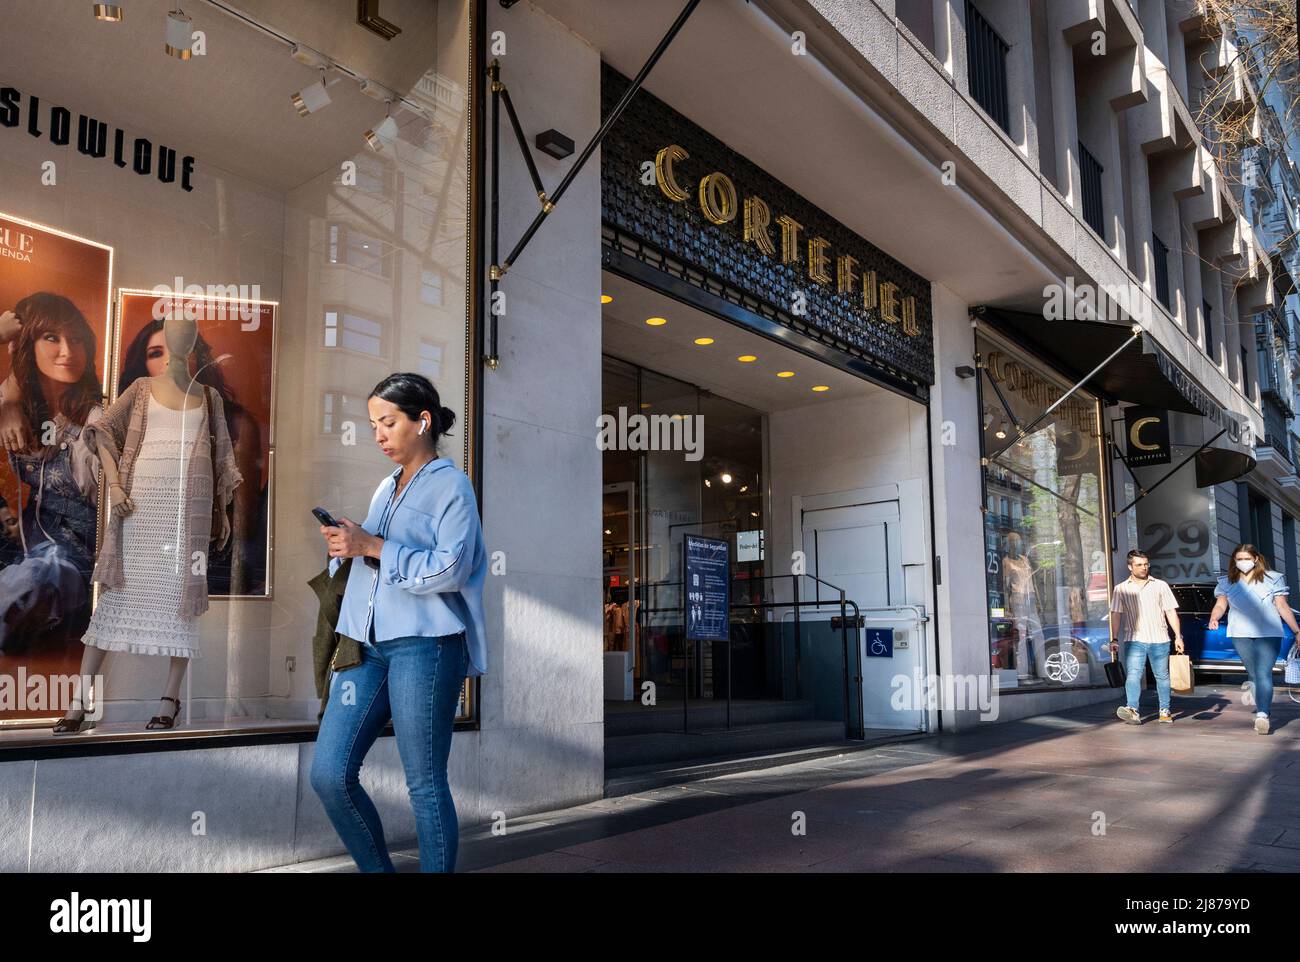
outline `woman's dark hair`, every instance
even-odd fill
[[[432,426],[431,439],[435,444],[441,435],[446,434],[455,420],[455,412],[441,404],[437,390],[428,379],[418,373],[395,373],[386,377],[377,384],[367,397],[378,397],[395,405],[411,420],[418,420],[422,412],[427,410],[433,414],[435,422]]]
[[[163,330],[165,320],[154,319],[144,326],[133,339],[124,353],[122,371],[118,388],[120,393],[141,377],[148,376],[147,363],[148,344],[155,334]],[[220,394],[224,405],[229,407],[234,401],[234,396],[221,373],[219,365],[209,363],[213,360],[212,350],[201,334],[197,334],[192,354],[194,368],[200,372],[196,381],[213,388]]]
[[[97,340],[94,332],[79,309],[67,297],[47,292],[38,292],[25,297],[15,305],[14,312],[22,323],[21,332],[14,343],[13,358],[13,373],[21,388],[23,413],[31,430],[39,435],[43,423],[51,418],[41,385],[35,352],[36,342],[47,333],[58,333],[81,339],[85,353],[85,366],[79,379],[64,391],[59,402],[59,411],[74,425],[84,425],[91,409],[102,401],[103,393],[95,368],[97,356]]]

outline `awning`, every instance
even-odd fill
[[[1130,325],[1086,320],[1049,320],[1037,314],[984,306],[972,308],[971,315],[986,319],[1013,336],[1076,382],[1101,366],[1082,386],[1110,403],[1125,402],[1205,417],[1207,440],[1221,433],[1225,442],[1241,444],[1241,421],[1212,397],[1149,333],[1143,331],[1135,342],[1105,363],[1133,334]],[[1257,461],[1250,453],[1230,448],[1203,447],[1195,456],[1197,487],[1232,481],[1253,469]]]
[[[1143,332],[1138,342],[1112,360],[1082,386],[1112,402],[1124,401],[1173,411],[1210,416],[1210,408],[1221,413],[1223,409],[1185,373],[1148,333]],[[1048,320],[1039,315],[990,307],[975,307],[971,314],[989,319],[1019,338],[1064,373],[1077,380],[1099,365],[1133,335],[1129,325],[1083,320]],[[1166,376],[1166,371],[1183,373],[1177,383]]]
[[[1256,459],[1246,453],[1227,449],[1210,447],[1197,452],[1195,464],[1196,487],[1201,488],[1234,480],[1250,472],[1256,465]]]

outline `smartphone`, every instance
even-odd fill
[[[328,527],[342,527],[341,523],[332,517],[332,515],[325,509],[321,507],[312,508],[312,513],[321,524]]]

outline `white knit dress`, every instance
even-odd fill
[[[82,643],[109,651],[191,658],[199,657],[198,618],[179,614],[183,575],[188,573],[193,562],[188,556],[177,558],[177,546],[188,546],[187,512],[181,496],[190,480],[180,474],[188,468],[195,443],[203,441],[200,456],[208,456],[206,413],[204,406],[183,411],[169,409],[150,395],[145,433],[134,467],[129,495],[136,510],[122,522],[122,554],[125,584],[119,589],[102,590]],[[211,483],[199,484],[196,496],[212,498]],[[182,426],[185,449],[182,453]]]

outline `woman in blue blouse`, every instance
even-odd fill
[[[348,851],[362,871],[393,871],[379,815],[357,778],[364,756],[391,718],[415,816],[422,871],[452,872],[458,849],[458,822],[446,772],[454,722],[464,677],[483,675],[486,665],[482,599],[487,563],[474,489],[466,475],[447,458],[437,457],[437,441],[453,422],[455,413],[441,405],[435,386],[419,374],[401,373],[383,379],[366,401],[377,445],[398,467],[378,485],[363,525],[341,516],[339,527],[321,526],[334,571],[344,558],[361,559],[351,565],[336,631],[361,641],[362,664],[333,674],[311,772],[311,782]]]
[[[1253,724],[1257,733],[1268,734],[1270,730],[1269,711],[1273,694],[1273,667],[1280,653],[1284,621],[1300,638],[1300,629],[1287,601],[1289,590],[1281,573],[1269,570],[1262,554],[1252,544],[1239,544],[1232,554],[1232,566],[1227,575],[1219,578],[1215,590],[1216,599],[1207,628],[1216,631],[1223,614],[1228,611],[1227,633],[1246,669],[1253,688],[1257,711]]]

